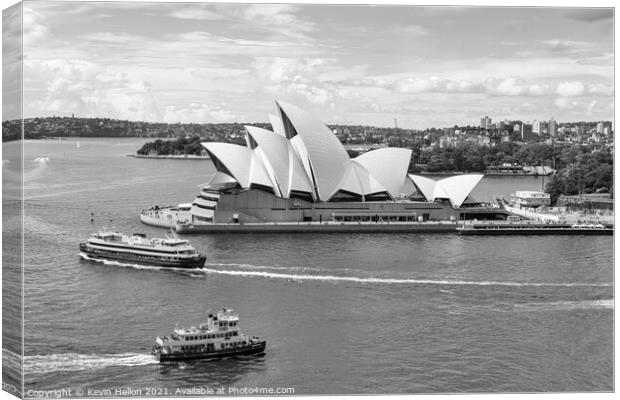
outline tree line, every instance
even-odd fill
[[[194,136],[189,138],[179,137],[174,140],[163,140],[159,139],[152,142],[145,143],[141,148],[137,150],[137,154],[142,155],[201,155],[203,148],[201,145],[201,140],[199,136]]]

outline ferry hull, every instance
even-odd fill
[[[189,353],[182,353],[162,354],[158,348],[154,348],[152,354],[161,362],[166,362],[183,361],[205,359],[214,359],[250,355],[260,354],[264,353],[266,346],[266,341],[262,341],[242,349],[226,350],[211,352]]]
[[[194,259],[177,261],[173,260],[163,259],[159,257],[150,257],[147,259],[135,255],[130,253],[110,252],[98,249],[94,249],[90,247],[85,243],[80,243],[80,251],[90,257],[96,259],[129,262],[144,265],[151,265],[175,268],[201,268],[205,266],[206,256]]]

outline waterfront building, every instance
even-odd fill
[[[549,193],[534,191],[516,191],[512,199],[514,203],[521,207],[529,207],[534,208],[542,206],[550,206],[551,202]]]
[[[291,104],[276,101],[276,113],[272,120],[273,131],[246,125],[246,146],[227,143],[202,142],[217,171],[210,182],[202,187],[189,211],[147,210],[141,214],[143,222],[161,226],[227,224],[325,222],[361,222],[454,221],[476,214],[479,219],[500,217],[501,211],[480,206],[480,202],[468,196],[482,178],[481,174],[461,175],[436,181],[407,173],[411,159],[411,149],[386,147],[366,152],[352,159],[330,129],[309,113]]]

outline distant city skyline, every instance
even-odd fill
[[[390,126],[421,129],[433,126],[478,125],[485,116],[498,120],[613,121],[613,60],[613,9],[383,6],[275,4],[253,4],[45,2],[24,2],[24,118],[49,116],[104,117],[155,122],[211,123],[265,121],[265,114],[273,110],[275,99],[287,101],[310,111],[327,124]],[[19,34],[19,28],[5,20],[4,41]],[[17,118],[15,111],[3,103],[3,119]]]

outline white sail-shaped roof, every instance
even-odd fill
[[[274,194],[280,197],[284,197],[283,193],[277,179],[275,170],[273,168],[267,156],[263,150],[263,149],[259,146],[254,149],[254,153],[262,163],[270,181],[270,185],[274,190]]]
[[[251,165],[250,184],[256,184],[273,189],[274,182],[273,182],[271,177],[261,159],[258,155],[256,151],[251,151]]]
[[[451,202],[453,207],[457,208],[460,207],[467,197],[484,176],[481,174],[469,174],[465,175],[458,175],[442,179],[437,182],[436,191],[440,190],[447,195]],[[435,198],[441,197],[436,194]]]
[[[280,112],[286,136],[293,144],[306,169],[307,174],[313,178],[316,189],[318,200],[325,201],[338,191],[338,185],[347,169],[350,159],[342,144],[329,128],[309,113],[295,106],[282,102],[276,102]],[[303,152],[307,154],[308,164],[305,163]]]
[[[250,126],[246,126],[247,133],[254,139],[258,146],[254,151],[261,159],[266,168],[268,173],[274,177],[280,197],[289,198],[292,190],[313,194],[312,186],[303,166],[292,146],[290,141],[284,137],[267,130]]]
[[[209,152],[215,164],[218,171],[224,172],[232,176],[244,189],[250,186],[252,156],[253,152],[250,148],[234,144],[227,143],[208,142],[200,144]],[[217,161],[221,162],[227,171],[222,171],[218,165]]]
[[[242,188],[249,188],[253,183],[273,189],[273,185],[269,175],[265,167],[260,159],[252,149],[235,144],[206,142],[201,144],[209,153],[215,165],[217,170],[233,177],[239,183]]]
[[[212,188],[223,187],[229,187],[233,184],[237,183],[237,180],[229,175],[223,172],[217,171],[209,182],[202,186],[207,186]]]
[[[290,197],[290,192],[295,191],[309,193],[315,200],[316,197],[311,179],[307,174],[306,170],[302,162],[299,158],[291,142],[288,148],[288,155],[290,168],[289,173],[289,189],[290,187],[289,195]]]
[[[284,126],[283,128],[282,120],[275,115],[273,114],[269,114],[269,119],[272,126],[273,132],[281,136],[285,137]]]
[[[380,183],[361,165],[355,162],[351,161],[342,181],[339,186],[341,191],[342,190],[357,194],[362,196],[379,193],[387,191],[385,187]]]
[[[412,150],[403,148],[383,148],[364,153],[360,155],[353,160],[363,166],[393,197],[397,197],[402,193],[403,185],[411,158]]]
[[[413,182],[410,177],[406,175],[401,191],[400,195],[407,196],[413,194],[416,190],[416,188]]]
[[[484,176],[481,174],[467,174],[454,176],[435,181],[431,179],[417,175],[408,175],[420,190],[427,200],[432,201],[439,198],[444,198],[449,199],[454,208],[459,208],[471,192]]]
[[[416,187],[421,191],[423,196],[429,201],[434,201],[434,190],[436,182],[435,180],[431,179],[418,175],[409,174],[409,178],[413,181]]]
[[[288,148],[290,145],[287,139],[283,136],[278,135],[273,132],[260,128],[249,126],[244,126],[249,134],[259,146],[254,151],[260,155],[263,162],[268,170],[271,169],[280,192],[283,197],[287,197],[290,192],[289,173],[290,166],[288,154]]]

